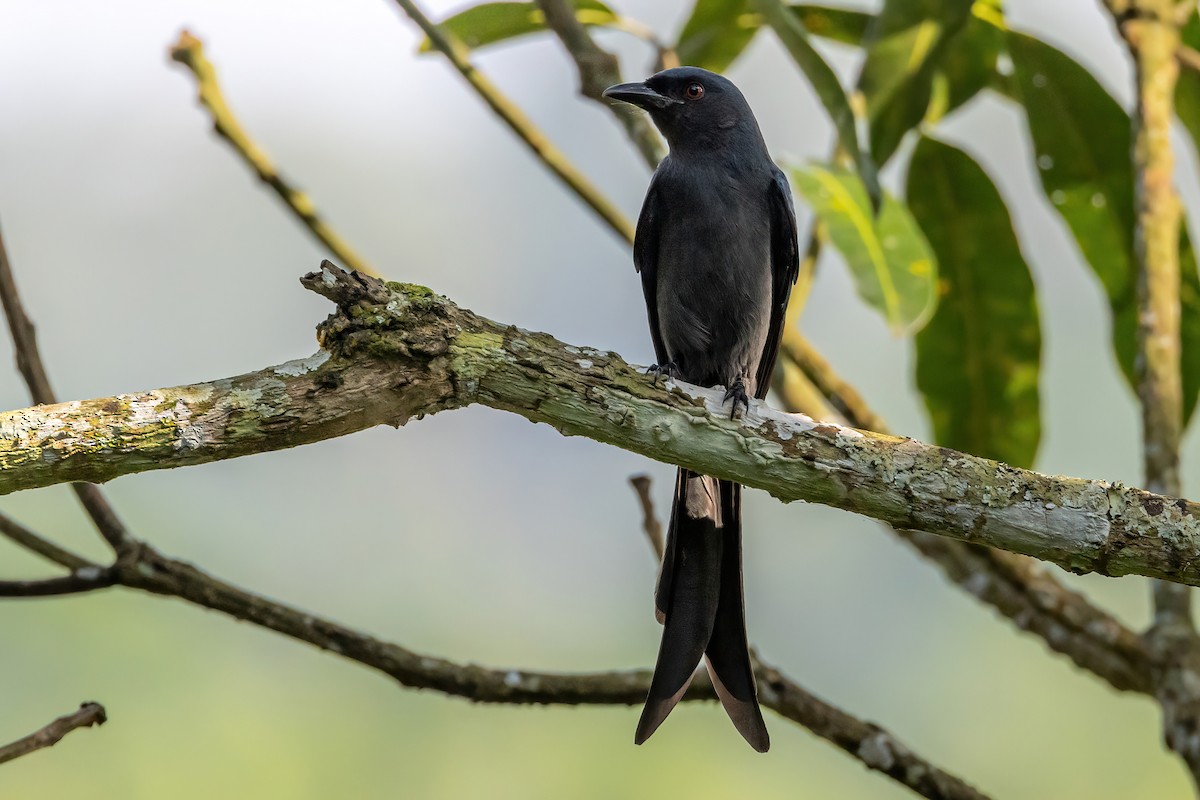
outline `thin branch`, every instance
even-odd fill
[[[39,535],[6,515],[0,512],[0,535],[54,563],[72,570],[76,570],[86,567],[98,567],[99,565],[63,548]]]
[[[651,491],[651,479],[645,473],[631,477],[629,481],[636,493],[643,516],[643,531],[660,561],[665,551],[665,541],[662,526],[655,513]]]
[[[34,733],[8,745],[0,747],[0,764],[10,761],[40,749],[51,747],[56,744],[68,733],[79,728],[105,724],[107,719],[105,709],[100,704],[93,702],[84,702],[78,711],[61,717]]]
[[[217,80],[215,68],[205,56],[202,41],[185,29],[170,51],[171,59],[187,67],[197,80],[198,100],[211,116],[215,130],[256,174],[260,180],[270,187],[293,213],[324,246],[328,248],[335,259],[347,268],[373,275],[378,274],[325,220],[318,212],[312,198],[289,183],[281,176],[265,152],[246,132],[227,104]]]
[[[605,704],[636,705],[644,700],[651,674],[645,670],[571,674],[548,673],[514,669],[496,669],[458,663],[420,654],[226,584],[189,564],[166,557],[143,545],[132,562],[118,566],[119,580],[126,586],[157,594],[172,596],[265,627],[387,674],[406,687],[433,690],[478,702],[520,704]],[[788,682],[776,669],[759,665],[756,671],[764,705],[819,734],[866,764],[930,798],[974,799],[984,797],[970,786],[919,757],[884,730],[853,717]],[[685,698],[690,701],[716,699],[713,687],[700,675]]]
[[[1108,8],[1116,13],[1126,6],[1115,19],[1134,59],[1137,101],[1133,122],[1134,143],[1133,158],[1136,182],[1137,334],[1136,385],[1142,412],[1143,463],[1147,487],[1156,492],[1179,494],[1179,445],[1183,429],[1181,369],[1179,238],[1182,206],[1173,185],[1174,160],[1170,132],[1174,110],[1173,99],[1179,68],[1179,10],[1194,11],[1194,2],[1179,3],[1174,0],[1135,0],[1119,4],[1110,0]],[[1192,620],[1190,591],[1185,587],[1157,580],[1152,586],[1156,620],[1144,638],[1156,662],[1155,693],[1162,707],[1165,742],[1186,762],[1195,784],[1200,787],[1200,690],[1195,678],[1200,668],[1200,640]]]
[[[394,0],[404,12],[426,35],[435,49],[442,53],[485,102],[541,161],[581,199],[595,211],[614,232],[628,241],[632,241],[634,228],[629,219],[596,188],[525,114],[470,62],[468,48],[452,34],[430,21],[412,0]]]
[[[665,155],[665,149],[662,141],[645,113],[624,103],[612,103],[602,97],[603,90],[622,81],[617,57],[597,45],[585,27],[577,18],[573,6],[565,0],[537,0],[538,7],[542,10],[548,27],[553,30],[576,65],[580,81],[580,94],[607,107],[625,129],[627,134],[652,170]]]
[[[0,235],[0,299],[14,344],[18,367],[29,389],[33,402],[40,404],[52,404],[56,402],[37,344],[34,325],[25,311],[20,298],[4,241]],[[126,546],[127,533],[120,519],[97,488],[87,484],[76,484],[71,488],[93,521],[98,531],[115,553],[121,554]],[[58,549],[58,554],[62,556],[66,552]],[[41,553],[37,548],[30,548]]]
[[[845,509],[898,526],[990,545],[1039,558],[1081,573],[1138,574],[1200,584],[1200,504],[1101,481],[1049,476],[916,441],[849,429],[779,412],[755,401],[744,417],[731,421],[722,391],[672,382],[664,389],[611,353],[569,346],[551,337],[486,320],[417,285],[389,284],[326,264],[323,271],[306,276],[302,283],[337,303],[340,310],[319,327],[319,337],[329,350],[317,356],[217,382],[0,413],[0,493],[76,480],[102,481],[121,475],[200,463],[290,447],[477,403],[550,424],[565,434],[586,436],[654,459],[765,490],[786,501],[803,499]]]
[[[29,389],[34,403],[46,404],[55,402],[54,394],[38,350],[35,326],[25,311],[18,293],[2,232],[0,230],[0,299],[13,341],[17,366]]]
[[[89,592],[110,587],[115,584],[115,577],[111,569],[87,566],[77,570],[70,575],[40,580],[20,581],[0,581],[0,598],[25,598],[57,596]]]

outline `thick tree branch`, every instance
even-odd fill
[[[677,383],[664,391],[614,354],[566,345],[545,334],[527,332],[482,318],[423,288],[345,273],[327,262],[322,271],[305,277],[305,285],[336,302],[339,310],[319,327],[319,337],[327,350],[310,358],[221,381],[0,413],[0,494],[73,480],[103,481],[125,474],[207,462],[326,439],[380,424],[402,424],[412,417],[480,403],[663,461],[767,491],[785,501],[804,500],[842,508],[898,526],[990,545],[1047,560],[1074,571],[1112,575],[1137,574],[1200,585],[1200,505],[1104,481],[1049,476],[915,441],[824,424],[754,403],[745,418],[730,420],[721,392]]]
[[[318,212],[311,198],[285,180],[265,152],[246,132],[228,106],[216,77],[216,70],[204,54],[202,41],[185,29],[170,51],[170,58],[190,69],[197,82],[198,100],[211,116],[215,132],[228,143],[263,183],[267,184],[320,242],[327,247],[332,255],[346,268],[373,275],[377,274],[369,265],[328,223]]]
[[[79,728],[105,724],[106,720],[106,711],[100,704],[92,702],[84,702],[78,711],[59,718],[32,734],[10,744],[0,747],[0,764],[7,762],[35,751],[55,745],[68,733]]]

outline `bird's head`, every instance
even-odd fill
[[[648,111],[655,124],[667,139],[673,152],[719,149],[741,142],[761,145],[762,138],[753,114],[740,90],[724,76],[696,67],[679,67],[662,71],[641,82],[621,84],[610,87],[602,94],[608,98],[632,104]]]

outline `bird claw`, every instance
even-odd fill
[[[657,364],[647,367],[645,372],[654,376],[653,380],[656,384],[660,376],[664,376],[669,379],[679,379],[680,375],[678,366],[674,361],[669,361],[661,365]]]
[[[731,420],[736,418],[738,406],[740,403],[746,413],[749,409],[749,398],[745,390],[743,381],[739,379],[726,391],[723,402],[728,402],[731,398],[733,402],[730,417]]]

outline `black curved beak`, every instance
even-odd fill
[[[626,83],[609,87],[603,93],[604,97],[628,103],[647,110],[654,108],[661,109],[682,102],[661,94],[642,83]]]

